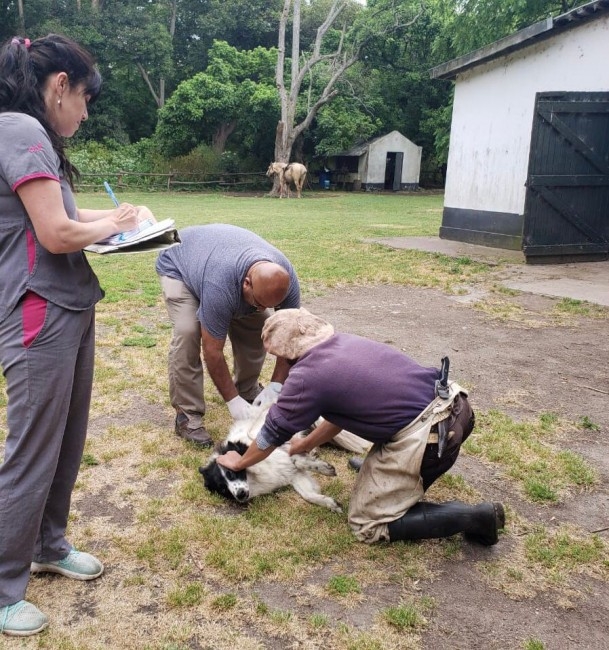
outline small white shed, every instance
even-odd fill
[[[551,17],[478,50],[432,69],[431,77],[456,81],[447,171],[441,238],[524,251],[528,262],[582,261],[609,258],[609,64],[609,0],[596,0],[556,17]]]
[[[332,183],[349,189],[380,190],[418,190],[422,149],[399,132],[395,130],[387,134],[353,147],[348,150],[328,156],[327,163]]]

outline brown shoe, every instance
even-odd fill
[[[209,447],[213,445],[213,440],[207,431],[204,426],[194,429],[190,429],[187,425],[188,421],[187,420],[181,423],[178,422],[178,418],[176,418],[175,429],[175,434],[186,440],[194,443],[202,447]]]

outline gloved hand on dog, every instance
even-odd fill
[[[244,399],[240,396],[237,396],[227,402],[226,402],[233,420],[240,420],[247,419],[253,416],[253,407]]]
[[[282,388],[283,384],[279,382],[270,382],[258,395],[253,402],[253,406],[258,407],[265,406],[274,402],[280,393]]]

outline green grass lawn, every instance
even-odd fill
[[[415,251],[396,250],[374,243],[373,239],[404,236],[437,236],[440,227],[443,203],[443,195],[386,195],[359,193],[326,193],[318,192],[300,200],[283,200],[252,196],[227,196],[212,194],[196,194],[124,193],[119,196],[120,200],[149,205],[158,219],[174,218],[178,228],[207,223],[229,223],[253,230],[283,251],[295,266],[300,279],[304,296],[345,283],[395,283],[440,287],[447,290],[467,277],[485,272],[489,268],[465,258],[455,260],[444,256]],[[147,286],[149,281],[157,282],[152,269],[156,255],[151,253],[138,256],[89,256],[108,293],[108,300],[113,301],[126,291],[131,291],[137,283],[145,295],[157,290]],[[78,205],[95,208],[108,207],[109,198],[104,194],[77,194]]]

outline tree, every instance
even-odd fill
[[[222,153],[229,138],[241,121],[247,120],[250,124],[255,123],[256,112],[267,113],[270,105],[277,112],[276,93],[272,86],[272,67],[276,57],[276,51],[257,48],[250,52],[241,52],[224,42],[216,41],[209,52],[209,64],[206,70],[181,83],[160,111],[156,137],[167,155],[175,156],[187,153],[201,142],[210,144],[216,153]]]
[[[427,0],[430,11],[441,27],[434,49],[445,61],[479,48],[551,15],[555,16],[585,3],[590,0],[512,0],[508,2],[497,0]]]
[[[317,29],[314,40],[308,52],[301,52],[300,43],[301,17],[301,0],[284,0],[283,10],[279,21],[276,84],[279,94],[282,115],[277,125],[275,141],[275,160],[279,162],[289,162],[294,142],[311,124],[320,109],[339,94],[337,84],[343,76],[359,59],[363,50],[373,39],[381,34],[404,30],[415,22],[418,16],[413,10],[414,2],[395,3],[388,0],[373,1],[366,10],[351,0],[332,0],[326,4],[325,17]],[[286,35],[290,17],[292,22],[291,58],[286,57]],[[301,88],[308,79],[309,85],[303,102],[301,96]],[[279,194],[277,179],[271,194]]]

